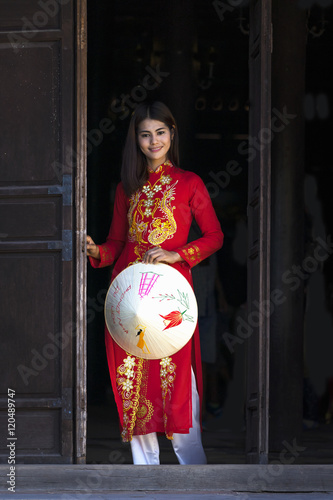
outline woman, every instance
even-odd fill
[[[178,150],[178,133],[175,121],[170,111],[163,103],[155,102],[151,104],[143,103],[137,107],[132,116],[125,145],[121,174],[122,181],[117,187],[112,223],[108,237],[104,244],[96,246],[91,237],[87,235],[87,252],[93,267],[98,268],[114,264],[112,279],[127,266],[138,262],[149,263],[162,262],[173,266],[192,284],[190,268],[222,247],[223,234],[204,183],[197,174],[179,169]],[[141,359],[127,353],[114,342],[106,328],[105,335],[107,355],[111,380],[120,420],[123,440],[131,443],[134,464],[159,464],[159,447],[156,433],[164,433],[171,440],[179,463],[184,464],[207,463],[201,440],[200,417],[200,401],[202,397],[202,378],[198,326],[192,338],[182,349],[172,356],[157,360]],[[201,229],[202,237],[187,244],[187,238],[193,216]]]

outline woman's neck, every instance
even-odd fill
[[[161,162],[159,162],[153,163],[149,162],[147,166],[148,166],[148,170],[150,173],[155,172],[163,165],[166,163],[168,163],[168,161],[169,160],[165,159]]]

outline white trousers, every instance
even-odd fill
[[[206,456],[202,445],[200,423],[200,403],[196,385],[195,377],[192,367],[191,369],[192,395],[192,426],[188,434],[174,433],[171,442],[175,453],[179,463],[183,465],[188,464],[207,464]],[[159,453],[159,445],[156,433],[151,433],[144,435],[134,435],[131,442],[131,449],[134,464],[156,465],[160,464]]]

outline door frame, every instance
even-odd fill
[[[261,134],[271,130],[271,67],[272,45],[272,0],[250,0],[249,77],[250,110],[249,123],[249,136],[259,138],[261,142],[260,149],[249,161],[248,194],[248,262],[247,275],[248,279],[247,308],[248,320],[252,332],[247,341],[247,378],[246,415],[246,454],[248,463],[267,464],[269,451],[269,372],[270,350],[270,279],[271,241],[271,142],[263,139]]]
[[[75,42],[76,48],[76,156],[75,197],[76,225],[76,320],[74,335],[76,339],[76,358],[73,360],[76,372],[76,392],[75,397],[76,401],[75,422],[75,462],[81,464],[86,463],[87,415],[87,344],[86,311],[87,271],[86,238],[87,216],[87,114],[87,0],[76,0],[76,38]]]

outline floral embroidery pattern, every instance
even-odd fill
[[[149,207],[154,205],[154,203],[152,199],[149,199],[152,197],[148,197],[148,199],[143,202],[144,206]],[[151,194],[153,193],[148,193]]]
[[[200,262],[200,260],[202,260],[200,249],[194,244],[189,244],[189,246],[183,248],[182,251],[187,259],[191,261],[195,261]]]
[[[171,176],[169,175],[164,176],[164,175],[160,177],[160,183],[163,185],[170,184],[171,180]]]
[[[166,428],[167,421],[167,417],[165,409],[166,409],[166,399],[168,396],[170,401],[171,397],[172,391],[174,387],[174,382],[176,375],[175,371],[177,366],[172,361],[172,357],[166,357],[161,359],[160,364],[161,365],[160,374],[162,394],[163,406],[163,419],[164,425]]]
[[[123,364],[117,368],[117,384],[118,390],[123,402],[123,430],[121,434],[123,441],[130,441],[132,437],[139,405],[139,397],[142,374],[142,366],[143,360],[135,357],[127,353],[127,358],[123,359]]]
[[[117,387],[123,403],[123,429],[121,433],[121,437],[124,442],[131,441],[135,426],[145,434],[145,425],[152,417],[154,410],[152,403],[146,397],[147,388],[148,370],[149,363],[145,360],[126,353],[128,358],[123,359],[123,364],[117,368]]]
[[[181,324],[183,320],[187,321],[194,322],[193,317],[186,313],[190,306],[188,294],[177,289],[178,293],[178,300],[172,293],[171,295],[167,294],[160,294],[156,297],[152,297],[159,299],[159,303],[160,302],[166,299],[167,301],[176,299],[185,310],[182,313],[180,309],[178,311],[174,310],[164,316],[160,314],[163,319],[163,324],[164,322],[165,327],[163,331],[177,326]]]
[[[152,214],[152,210],[148,208],[146,208],[145,212],[144,210],[144,215],[147,217],[151,215]]]

